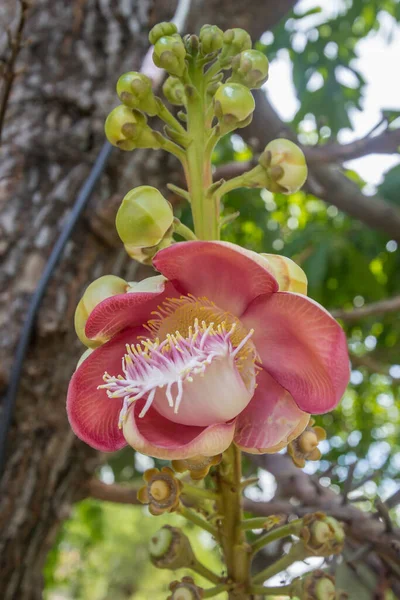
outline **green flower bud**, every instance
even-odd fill
[[[200,42],[200,51],[203,56],[216,52],[221,49],[224,41],[224,34],[221,29],[214,25],[210,25],[206,24],[201,27],[199,36]]]
[[[74,322],[76,334],[82,343],[90,348],[98,347],[103,342],[98,340],[94,341],[86,337],[85,332],[85,328],[88,317],[96,306],[105,299],[115,295],[121,294],[126,292],[129,286],[126,281],[113,275],[106,275],[97,279],[88,286],[77,306],[75,313]],[[88,356],[82,355],[81,359],[82,361]]]
[[[232,76],[229,78],[228,83],[238,83],[244,85],[249,88],[259,88],[268,80],[269,62],[266,56],[261,52],[250,49],[242,52],[232,59]]]
[[[294,580],[292,584],[293,589],[292,594],[299,597],[303,600],[336,600],[335,582],[334,577],[321,570],[315,570],[301,579]]]
[[[251,49],[252,43],[250,35],[245,30],[238,28],[230,29],[224,32],[223,39],[223,43],[220,57],[220,61],[223,66],[228,66],[234,56],[245,50]]]
[[[134,109],[131,109],[124,105],[120,105],[113,109],[106,119],[105,126],[105,133],[108,140],[112,145],[124,150],[132,150],[136,148],[151,148],[156,149],[161,147],[160,142],[151,128],[147,125],[147,121],[144,114]]]
[[[170,103],[174,105],[179,106],[185,105],[185,101],[186,99],[184,86],[180,80],[177,77],[169,76],[165,81],[162,88],[164,96]]]
[[[157,115],[157,106],[152,88],[152,83],[149,77],[143,74],[136,72],[129,72],[122,75],[118,80],[116,88],[118,96],[123,104],[130,108],[135,108],[152,116]]]
[[[182,76],[184,72],[186,64],[185,65],[186,50],[182,40],[178,34],[171,36],[164,36],[158,39],[154,47],[153,58],[155,65],[166,70],[171,75]]]
[[[178,32],[177,26],[173,23],[169,22],[161,22],[156,25],[150,30],[149,35],[149,40],[152,45],[155,45],[160,38],[166,36],[170,36]]]
[[[255,101],[250,91],[246,87],[236,83],[227,83],[219,86],[214,95],[214,111],[220,123],[232,129],[239,126],[249,118],[250,119],[255,108]]]
[[[295,192],[300,189],[306,180],[308,171],[305,157],[301,149],[295,144],[289,140],[283,138],[279,138],[272,141],[268,144],[259,159],[259,164],[266,170],[266,176],[264,186],[272,192],[278,192],[286,194],[290,194]]]
[[[117,213],[116,220],[116,226],[118,234],[125,246],[129,246],[145,248],[159,244],[172,225],[173,221],[173,212],[170,204],[156,188],[149,186],[140,186],[129,191],[124,198]]]
[[[327,517],[324,513],[314,513],[305,516],[303,519],[303,525],[299,536],[303,543],[305,549],[310,555],[321,556],[328,556],[340,553],[343,548],[345,537],[343,526],[337,521],[331,517]]]
[[[152,538],[149,545],[149,551],[151,560],[154,566],[161,569],[169,569],[173,570],[184,567],[188,568],[195,563],[195,557],[189,540],[185,534],[179,529],[165,524]]]
[[[169,588],[172,593],[166,600],[201,600],[203,596],[203,589],[195,585],[193,578],[189,577],[183,577],[181,581],[175,581],[171,582]]]

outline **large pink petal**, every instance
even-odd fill
[[[309,413],[318,414],[332,410],[339,402],[349,381],[349,360],[345,335],[340,326],[323,307],[302,295],[288,292],[281,292],[256,299],[240,319],[246,327],[256,329],[252,339],[260,356],[263,366],[281,386],[289,391],[299,408]]]
[[[101,341],[105,341],[126,327],[134,327],[143,325],[151,318],[151,314],[164,299],[180,296],[171,283],[163,281],[152,291],[146,291],[130,292],[113,296],[104,300],[94,308],[87,321],[85,331],[86,336],[91,339],[97,339]]]
[[[177,424],[162,416],[152,406],[142,419],[138,416],[144,404],[144,400],[139,400],[130,409],[123,430],[126,440],[134,449],[144,454],[167,460],[191,458],[196,455],[213,456],[225,451],[232,441],[235,428],[235,421],[203,427],[192,426]]]
[[[142,327],[126,330],[92,352],[80,365],[75,372],[69,384],[67,400],[67,412],[72,429],[78,437],[94,448],[105,452],[117,450],[127,445],[122,431],[118,426],[119,414],[122,407],[122,400],[109,398],[104,389],[98,390],[97,387],[103,383],[103,376],[105,371],[112,374],[121,372],[121,362],[125,352],[125,343],[136,343],[137,336],[145,334]]]
[[[278,290],[278,283],[267,267],[267,263],[256,254],[233,244],[225,242],[190,241],[178,243],[158,252],[153,262],[154,266],[168,279],[172,281],[177,289],[184,295],[189,293],[198,297],[206,297],[218,306],[238,316],[242,314],[250,302],[261,294],[269,294]]]
[[[286,446],[293,438],[298,436],[305,428],[309,421],[309,415],[299,409],[290,394],[275,381],[266,371],[262,370],[257,377],[257,387],[254,395],[250,403],[238,417],[234,439],[235,444],[245,451],[252,453],[264,453],[276,450]]]

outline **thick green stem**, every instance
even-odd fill
[[[218,494],[211,490],[184,483],[184,486],[182,491],[182,495],[185,496],[185,495],[191,498],[197,499],[208,500],[216,501],[218,498]]]
[[[298,529],[298,524],[302,522],[301,520],[297,520],[285,525],[277,528],[259,537],[251,546],[253,555],[260,550],[268,544],[279,539],[295,534]]]
[[[219,584],[221,583],[221,578],[215,573],[209,569],[204,565],[198,561],[194,562],[190,567],[193,571],[212,582],[212,583]]]
[[[188,240],[195,240],[199,239],[197,237],[190,228],[186,226],[177,219],[174,219],[174,231],[185,239]]]
[[[179,514],[186,519],[190,521],[208,532],[215,537],[217,537],[217,530],[209,523],[204,519],[200,517],[194,512],[184,506],[180,506],[179,510]]]
[[[206,589],[203,592],[202,598],[211,598],[225,591],[229,591],[229,586],[226,584],[221,584],[214,587]]]

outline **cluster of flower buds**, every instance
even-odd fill
[[[326,439],[326,432],[322,427],[314,426],[314,420],[311,420],[309,424],[299,437],[288,444],[287,449],[288,453],[291,457],[295,465],[300,468],[304,467],[307,460],[315,461],[321,459],[321,453],[318,447],[319,442]]]
[[[211,467],[220,463],[222,459],[222,455],[220,454],[213,457],[198,455],[188,459],[176,460],[172,460],[172,466],[176,472],[181,473],[189,471],[190,477],[194,480],[201,480],[207,476]]]
[[[171,582],[169,588],[172,593],[168,596],[167,600],[201,600],[203,597],[203,589],[197,586],[194,581],[191,577],[183,577],[181,581],[175,581]]]
[[[334,577],[322,570],[315,570],[301,579],[296,579],[292,584],[292,597],[296,596],[304,600],[344,600],[346,596],[341,593],[336,591]]]
[[[149,186],[140,186],[129,191],[123,199],[116,216],[116,226],[118,234],[129,256],[145,264],[150,264],[153,257],[158,250],[171,244],[173,231],[173,211],[170,204],[156,188]]]
[[[303,524],[299,536],[305,550],[308,556],[317,556],[326,557],[334,554],[338,554],[342,551],[345,538],[345,533],[342,525],[335,519],[322,513],[314,513],[305,516],[302,520]]]
[[[151,560],[154,566],[161,569],[167,569],[174,570],[180,568],[189,568],[196,564],[196,559],[189,540],[187,536],[178,528],[167,525],[165,525],[152,537],[149,546],[149,552]]]
[[[138,499],[141,503],[149,505],[149,510],[152,515],[159,515],[168,512],[173,512],[178,508],[180,500],[180,496],[182,489],[182,484],[175,476],[173,471],[169,467],[163,467],[161,471],[155,467],[146,471],[143,476],[146,485],[140,488],[137,495]]]

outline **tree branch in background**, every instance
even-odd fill
[[[390,312],[395,312],[400,310],[400,295],[379,302],[368,304],[362,307],[349,310],[342,310],[340,309],[331,311],[332,316],[338,319],[340,319],[346,322],[352,322],[357,321],[363,318],[375,315],[381,315]]]
[[[3,82],[0,99],[0,145],[1,143],[2,131],[8,102],[14,81],[17,75],[15,68],[16,61],[23,44],[23,32],[26,20],[26,17],[29,6],[28,0],[19,0],[18,4],[19,8],[19,13],[14,35],[9,27],[7,30],[8,45],[5,50],[5,58],[0,61],[0,76]]]
[[[138,488],[125,486],[118,484],[106,484],[96,478],[92,478],[88,483],[85,495],[98,500],[106,501],[120,504],[143,505],[138,501],[137,496]]]

